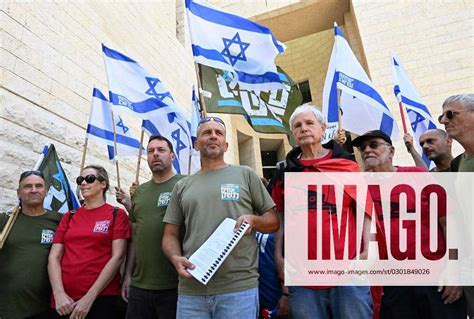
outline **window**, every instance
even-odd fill
[[[298,85],[299,88],[303,98],[302,103],[307,103],[312,101],[310,86],[309,81],[302,81],[304,82],[300,82]]]

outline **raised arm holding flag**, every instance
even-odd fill
[[[391,62],[394,85],[394,92],[399,104],[403,123],[404,121],[403,109],[405,109],[408,115],[413,133],[415,137],[415,142],[418,146],[420,137],[426,130],[435,129],[436,127],[434,121],[427,107],[409,79],[399,59],[394,52],[391,52]],[[423,152],[422,148],[417,146],[419,154],[422,154],[422,159],[426,167],[430,168],[433,164]],[[406,129],[406,124],[404,123],[405,134],[408,133]]]

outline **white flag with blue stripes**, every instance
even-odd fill
[[[94,88],[93,92],[91,110],[85,136],[90,139],[107,145],[108,156],[111,161],[115,158],[114,145],[114,134],[113,123],[115,123],[117,151],[119,157],[132,156],[137,156],[140,143],[139,140],[134,137],[131,130],[126,125],[123,120],[118,114],[114,113],[114,121],[112,121],[112,114],[109,102],[99,89]]]
[[[262,90],[283,89],[284,87],[277,71],[274,60],[277,55],[284,52],[285,45],[276,40],[268,28],[239,16],[228,13],[201,0],[186,0],[185,2],[192,43],[192,49],[195,61],[208,66],[231,72],[241,89],[258,91]]]
[[[407,76],[405,71],[397,56],[394,52],[391,52],[391,61],[394,85],[394,93],[399,103],[402,103],[406,110],[415,139],[416,145],[418,145],[418,150],[428,167],[435,165],[426,156],[422,151],[422,149],[419,145],[419,138],[423,132],[429,129],[437,129],[436,125],[426,105],[423,101],[411,82]]]
[[[172,143],[176,157],[173,161],[173,169],[179,174],[188,174],[189,160],[189,156],[192,151],[192,143],[190,129],[190,123],[186,119],[183,113],[176,109],[175,112],[165,113],[159,116],[155,116],[146,120],[143,120],[142,124],[142,128],[149,136],[157,135],[164,136]],[[195,168],[190,171],[194,172],[200,168]]]
[[[399,130],[396,122],[388,107],[380,95],[375,89],[370,79],[358,61],[339,27],[336,24],[334,28],[335,34],[335,41],[324,86],[323,95],[323,114],[326,118],[328,123],[328,127],[326,135],[326,140],[331,139],[338,126],[338,88],[341,92],[340,99],[340,107],[342,111],[342,121],[344,129],[353,133],[361,135],[370,130],[382,130],[394,141],[398,140],[399,134]]]
[[[109,87],[109,100],[113,107],[114,112],[125,112],[144,119],[154,116],[161,109],[175,104],[170,93],[159,79],[142,67],[139,63],[119,52],[102,45]]]

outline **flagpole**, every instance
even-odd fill
[[[80,167],[80,171],[81,173],[84,168],[85,164],[86,153],[88,145],[88,137],[86,137],[85,140],[82,156]]]
[[[202,114],[203,117],[207,117],[207,112],[205,103],[204,98],[202,94],[202,86],[200,76],[199,67],[198,63],[194,62],[195,67],[195,71],[197,79],[198,89],[199,99],[201,104]]]
[[[407,127],[403,110],[403,104],[401,100],[399,102],[399,109],[401,116],[402,123],[403,127],[404,135],[408,133],[407,128]],[[408,153],[411,153],[410,148],[407,144],[406,146]]]
[[[403,110],[403,106],[402,101],[399,101],[399,108],[401,116],[402,123],[404,132],[404,134],[407,134],[407,128],[404,114]]]
[[[141,162],[142,154],[142,149],[144,137],[144,131],[142,128],[141,132],[139,148],[137,164],[136,173],[135,183],[138,185],[139,181],[139,175]]]
[[[118,160],[118,155],[117,144],[116,140],[117,140],[114,114],[112,110],[111,111],[112,119],[114,138],[114,159],[116,167],[117,179],[117,185],[119,189],[121,188],[120,181],[119,167]]]

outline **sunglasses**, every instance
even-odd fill
[[[362,145],[358,147],[359,151],[362,152],[365,150],[366,146],[369,146],[371,150],[372,149],[376,149],[381,145],[393,146],[391,144],[374,141],[372,141],[370,142]]]
[[[454,119],[453,118],[454,116],[459,114],[460,112],[449,110],[444,113],[442,113],[438,118],[438,120],[441,124],[441,121],[445,115],[448,120]]]
[[[89,184],[93,183],[97,180],[101,181],[102,179],[92,174],[90,174],[85,176],[79,176],[76,178],[76,182],[78,186],[79,185],[83,183],[83,181],[86,181],[87,184]]]
[[[198,126],[199,126],[205,123],[212,121],[214,121],[224,126],[224,128],[226,127],[224,121],[218,117],[205,117],[199,120]]]

